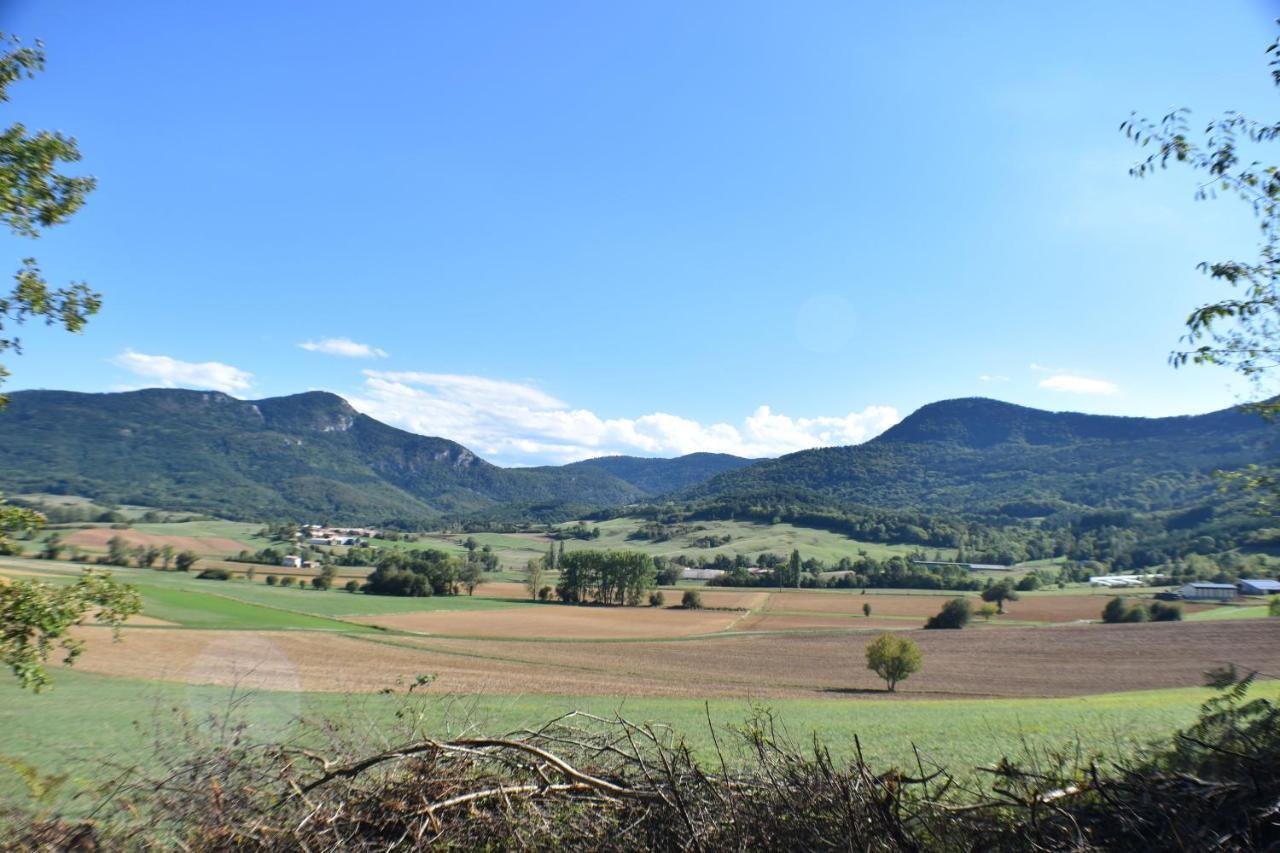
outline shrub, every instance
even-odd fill
[[[1119,597],[1113,598],[1105,605],[1101,614],[1102,622],[1110,624],[1123,622],[1128,609],[1123,599]]]
[[[1165,603],[1160,601],[1155,601],[1151,603],[1148,611],[1150,621],[1154,622],[1173,621],[1181,621],[1183,617],[1182,610],[1178,605]]]
[[[662,607],[665,603],[665,595],[660,591],[651,591],[648,597],[648,602],[651,607]]]
[[[360,586],[359,582],[353,579],[347,582],[344,587],[345,590],[350,593],[355,593],[359,591]]]
[[[550,600],[553,590],[552,586],[545,585],[538,589],[537,597],[539,601],[546,601]]]
[[[279,582],[279,578],[274,575],[268,575],[265,580],[267,585],[272,586],[276,586]]]
[[[1148,615],[1148,610],[1140,605],[1129,606],[1122,597],[1117,597],[1110,600],[1102,611],[1102,621],[1109,624],[1126,623],[1138,623],[1147,621]],[[1154,615],[1157,611],[1156,607],[1160,606],[1162,615],[1161,621],[1167,621],[1181,619],[1181,611],[1179,607],[1164,605],[1159,602],[1153,602],[1150,612]],[[1176,616],[1164,615],[1164,607],[1176,612]]]
[[[868,646],[866,650],[867,667],[885,680],[888,691],[895,692],[897,683],[920,669],[922,662],[922,656],[919,649],[911,639],[886,632]]]
[[[322,575],[321,576],[313,577],[310,582],[312,587],[317,590],[329,590],[332,585],[332,579],[326,576]]]
[[[1280,617],[1280,596],[1273,596],[1269,599],[1268,606],[1268,615],[1272,617]]]
[[[232,576],[231,572],[222,568],[207,568],[196,575],[196,579],[230,580]]]
[[[862,608],[865,617],[870,617],[872,612],[872,606],[868,601],[867,603],[863,603]]]
[[[985,603],[976,610],[977,614],[989,622],[992,617],[997,614],[997,609],[995,605],[990,603]]]
[[[280,585],[283,587],[288,587],[293,586],[295,582],[295,578],[291,576],[284,576],[280,581]]]
[[[972,612],[969,600],[962,598],[955,598],[945,603],[939,613],[928,619],[924,626],[927,629],[963,629],[970,620]]]
[[[686,609],[702,609],[704,606],[699,592],[695,590],[688,590],[683,593],[681,606]]]

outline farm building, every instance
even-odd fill
[[[1235,585],[1231,584],[1200,582],[1193,582],[1185,585],[1179,589],[1179,594],[1184,600],[1195,601],[1205,601],[1228,600],[1233,599],[1238,594]]]
[[[1111,588],[1120,587],[1137,587],[1146,585],[1152,582],[1156,576],[1151,574],[1127,574],[1123,575],[1091,576],[1089,580],[1091,585]]]
[[[686,580],[717,580],[725,574],[724,570],[699,568],[683,568],[681,571],[681,579]]]
[[[1259,596],[1280,595],[1280,581],[1265,579],[1241,579],[1237,584],[1240,595]]]
[[[302,565],[302,560],[300,556],[296,555],[286,555],[281,560],[281,567],[300,568]]]
[[[975,563],[951,561],[940,561],[918,560],[913,559],[909,561],[914,565],[929,567],[954,566],[970,571],[996,571],[1003,572],[1012,570],[1011,566],[996,564]]]

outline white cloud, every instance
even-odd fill
[[[753,457],[778,455],[812,447],[857,443],[871,438],[901,420],[895,408],[871,405],[862,411],[834,417],[796,418],[772,412],[769,406],[760,406],[738,426],[726,423],[703,424],[695,420],[660,412],[629,418],[605,419],[586,409],[577,409],[529,385],[474,376],[366,370],[364,391],[349,402],[371,416],[421,434],[441,436],[457,441],[485,456],[504,462],[564,462],[617,453],[671,456],[700,451],[721,452]]]
[[[299,344],[300,348],[310,351],[350,358],[387,358],[388,352],[367,344],[358,343],[346,338],[326,338],[315,341],[309,341]]]
[[[113,363],[138,375],[158,382],[165,387],[189,387],[214,390],[230,393],[247,390],[251,386],[252,374],[229,365],[217,362],[191,363],[160,355],[150,355],[127,350],[113,359]]]
[[[1002,383],[1010,381],[1009,376],[999,375],[984,374],[979,376],[979,380],[985,383],[997,382]]]
[[[1095,395],[1113,395],[1119,392],[1118,386],[1108,381],[1065,374],[1058,374],[1042,380],[1038,383],[1039,388],[1076,394]]]

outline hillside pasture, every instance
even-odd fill
[[[592,540],[564,539],[566,551],[589,549],[624,549],[641,551],[656,556],[672,556],[677,554],[704,556],[709,560],[720,554],[743,555],[753,562],[765,551],[784,558],[797,548],[806,559],[813,557],[833,566],[843,556],[855,561],[863,555],[882,560],[895,555],[906,556],[919,550],[915,545],[862,542],[828,531],[785,524],[763,524],[741,521],[691,521],[682,523],[694,529],[661,543],[627,538],[645,525],[643,519],[619,518],[597,523],[587,522],[588,527],[599,527],[601,537]],[[709,536],[730,536],[729,543],[714,548],[703,548],[693,543],[696,539]],[[955,557],[955,550],[928,548],[929,555],[941,554],[944,560]]]

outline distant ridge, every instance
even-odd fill
[[[720,473],[739,469],[758,461],[729,454],[698,452],[674,458],[652,458],[620,455],[593,458],[574,463],[566,467],[591,467],[603,470],[653,495],[658,495],[679,490],[703,481]]]
[[[1201,415],[1158,418],[1120,417],[1048,412],[984,398],[964,398],[927,404],[875,439],[860,445],[806,450],[719,475],[680,492],[680,499],[763,499],[798,490],[821,502],[936,512],[1035,512],[1034,503],[1087,508],[1114,507],[1147,510],[1179,507],[1213,494],[1219,484],[1211,472],[1280,459],[1280,428],[1257,415],[1233,409]]]
[[[34,491],[76,494],[103,500],[206,512],[233,518],[298,518],[344,520],[422,520],[493,513],[521,516],[565,516],[594,507],[624,504],[657,494],[641,483],[667,481],[687,485],[725,468],[727,463],[707,453],[689,460],[638,460],[628,469],[637,481],[610,472],[610,463],[509,469],[492,465],[455,441],[409,433],[359,413],[337,394],[311,392],[253,401],[238,400],[223,393],[174,389],[148,389],[130,392],[94,394],[59,391],[18,391],[0,414],[0,489],[10,493]]]

